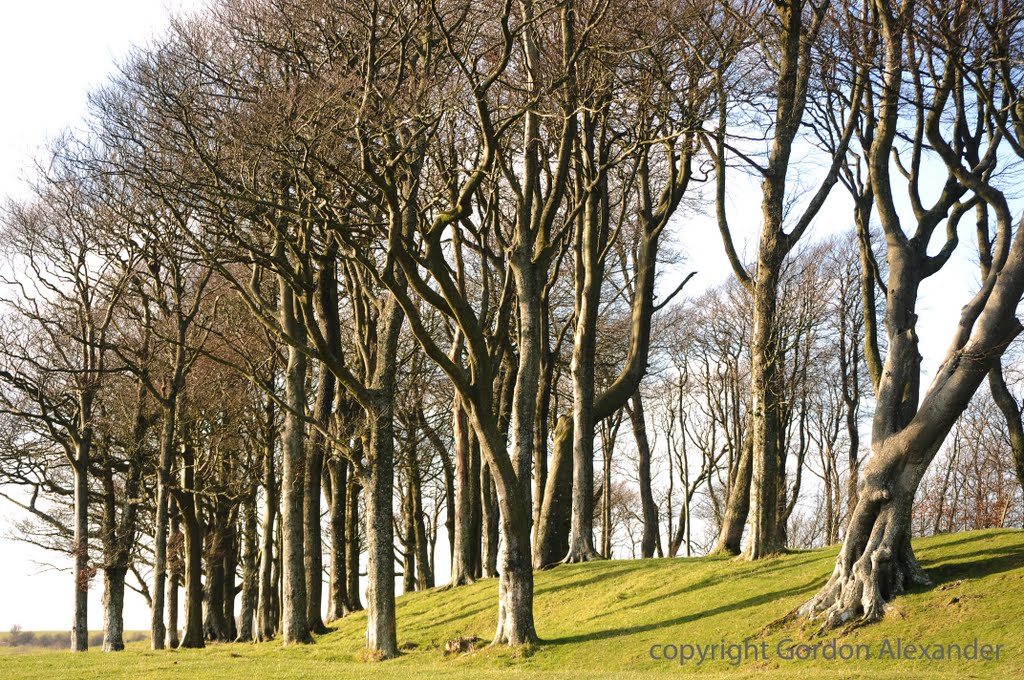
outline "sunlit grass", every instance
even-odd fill
[[[349,616],[311,646],[283,648],[280,643],[212,645],[206,649],[151,652],[145,643],[132,643],[124,653],[112,654],[0,648],[1,678],[319,678],[483,678],[506,674],[542,678],[635,678],[696,672],[706,677],[886,677],[898,678],[1024,677],[1024,532],[1005,530],[954,534],[915,542],[919,557],[936,585],[898,598],[883,623],[815,638],[815,628],[791,625],[760,637],[762,629],[810,596],[828,578],[837,549],[795,553],[757,564],[721,558],[663,559],[643,561],[612,561],[560,567],[536,574],[535,616],[542,643],[530,650],[486,649],[460,656],[444,656],[444,642],[458,636],[491,637],[496,615],[496,580],[489,580],[454,590],[411,594],[398,599],[399,659],[378,663],[361,661],[365,614]],[[1003,645],[1000,661],[911,661],[874,658],[860,661],[785,661],[776,657],[777,643],[785,638],[817,644],[834,638],[877,651],[885,638],[923,644],[978,642]],[[739,642],[748,637],[768,644],[769,660],[747,660],[734,667],[727,661],[710,661],[701,665],[651,660],[649,651],[654,644],[706,644]]]

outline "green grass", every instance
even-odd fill
[[[204,650],[149,651],[144,643],[134,643],[122,654],[86,653],[0,648],[0,678],[312,678],[488,678],[506,674],[526,678],[635,678],[696,673],[702,677],[951,678],[1024,677],[1024,531],[998,530],[947,535],[915,542],[919,557],[936,584],[898,598],[882,623],[816,638],[815,629],[794,624],[760,637],[761,630],[807,598],[825,581],[834,564],[836,548],[795,553],[762,563],[747,563],[721,558],[665,559],[642,561],[612,561],[560,567],[536,574],[535,618],[542,643],[530,649],[493,648],[458,656],[444,656],[444,642],[459,635],[491,638],[496,614],[496,580],[488,580],[456,590],[418,593],[398,598],[398,634],[403,653],[399,659],[376,663],[361,660],[365,614],[352,615],[312,646],[283,648],[279,643],[213,645]],[[767,644],[770,659],[745,661],[736,667],[720,660],[700,665],[651,660],[649,653],[652,644],[707,644],[751,638]],[[978,642],[1003,645],[1000,661],[913,661],[876,658],[885,638],[928,644]],[[776,656],[777,643],[784,638],[819,644],[835,638],[845,643],[868,646],[874,658],[858,661],[785,661]]]

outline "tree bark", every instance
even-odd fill
[[[273,639],[276,631],[276,618],[275,589],[273,576],[274,566],[274,537],[278,511],[278,486],[276,478],[274,457],[276,434],[276,411],[274,399],[268,395],[264,407],[264,419],[265,437],[262,466],[262,484],[264,492],[264,513],[262,523],[256,617],[254,636],[255,641],[268,641]]]
[[[737,465],[736,473],[729,490],[725,516],[712,554],[729,554],[736,555],[740,553],[742,537],[749,510],[752,470],[752,448],[749,436],[745,436],[741,449],[740,459]]]
[[[481,498],[480,504],[481,508],[481,578],[492,578],[498,575],[499,517],[499,512],[494,480],[488,465],[484,462],[481,466],[480,488]]]
[[[355,475],[350,475],[348,481],[346,517],[345,550],[346,573],[348,578],[346,607],[349,612],[361,611],[363,607],[360,594],[359,573],[360,540],[359,531],[359,503],[362,487]]]
[[[367,543],[367,647],[388,659],[398,655],[395,616],[394,585],[394,530],[392,520],[392,498],[394,481],[392,404],[390,399],[379,398],[373,412],[367,413],[370,424],[370,447],[367,458],[367,477],[365,487]]]
[[[328,603],[326,619],[328,623],[341,619],[347,612],[347,576],[345,556],[346,532],[346,515],[348,483],[348,464],[341,456],[333,456],[328,460],[329,514],[331,531],[330,554],[331,567],[328,584]]]
[[[242,502],[242,582],[236,641],[241,642],[254,641],[254,621],[258,591],[257,538],[257,522],[256,503],[257,487],[253,482],[247,495]]]
[[[643,528],[641,543],[641,558],[653,558],[656,552],[662,553],[659,525],[658,507],[654,500],[651,482],[651,450],[647,435],[646,422],[641,394],[638,390],[632,398],[632,406],[628,411],[637,446],[639,460],[638,471],[642,510]]]
[[[113,567],[104,570],[104,593],[103,597],[104,615],[104,629],[103,652],[122,651],[124,647],[123,632],[124,634],[123,613],[126,567]]]
[[[305,488],[305,432],[304,419],[306,411],[305,383],[307,362],[304,352],[294,345],[289,345],[284,385],[286,406],[281,443],[283,461],[281,487],[282,532],[281,537],[282,571],[281,624],[283,644],[307,644],[312,642],[307,615],[307,596],[305,574],[303,512]],[[298,318],[294,292],[282,275],[280,279],[280,307],[281,325],[290,336],[302,342],[306,336]]]
[[[475,576],[473,553],[473,491],[471,461],[472,454],[466,414],[462,406],[460,398],[457,393],[453,400],[452,411],[456,484],[455,495],[455,521],[454,552],[450,585],[455,586],[473,583]]]
[[[179,648],[204,648],[203,591],[202,577],[203,561],[203,528],[197,502],[199,480],[196,471],[195,455],[190,443],[186,442],[182,449],[181,482],[180,488],[174,490],[176,503],[179,509],[184,530],[185,621]]]

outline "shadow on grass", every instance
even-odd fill
[[[924,569],[935,585],[939,585],[964,578],[974,579],[1010,571],[1024,567],[1024,550],[1008,547],[988,550],[981,550],[961,555],[955,555]],[[928,590],[929,586],[921,589]]]
[[[696,611],[675,618],[634,626],[614,628],[554,638],[544,639],[544,644],[560,645],[603,640],[685,624],[704,618],[748,608],[752,608],[792,596],[809,594],[825,583],[826,577],[818,577],[803,585],[757,595],[745,599],[704,610]]]

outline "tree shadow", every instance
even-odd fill
[[[955,555],[933,565],[925,567],[926,572],[936,586],[965,578],[974,579],[1010,571],[1024,567],[1024,549],[1008,547],[980,550],[969,553]],[[922,590],[931,589],[925,585]]]
[[[704,610],[696,611],[677,617],[643,625],[614,628],[554,638],[549,638],[542,641],[546,644],[560,645],[603,640],[685,624],[703,618],[755,607],[789,597],[809,593],[825,583],[826,577],[817,577],[804,584],[777,591],[763,593],[735,602]]]

